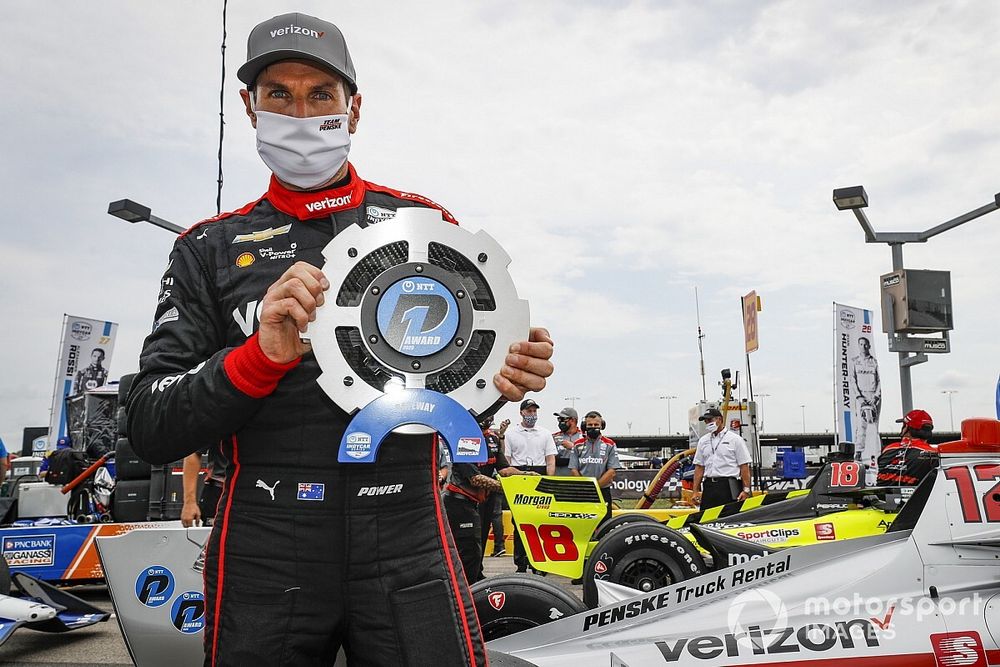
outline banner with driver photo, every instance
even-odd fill
[[[882,403],[882,391],[878,363],[873,351],[873,312],[865,309],[834,303],[835,329],[835,394],[837,402],[837,431],[840,443],[854,443],[855,457],[870,468],[867,476],[873,476],[876,461],[881,449],[879,434],[879,420]]]
[[[66,397],[95,389],[106,384],[118,326],[114,322],[64,315],[62,333],[51,407],[48,448],[55,449],[57,439],[67,434]]]

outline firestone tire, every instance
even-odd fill
[[[615,516],[602,524],[596,529],[590,541],[598,542],[611,532],[616,529],[626,525],[637,523],[660,523],[657,519],[646,514],[634,513],[628,513]]]
[[[703,574],[708,569],[696,547],[680,533],[661,524],[641,522],[624,526],[607,534],[594,548],[587,562],[584,574],[584,601],[590,609],[598,606],[598,594],[595,579],[601,579],[647,592]]]
[[[485,641],[502,637],[585,611],[587,606],[575,596],[556,585],[534,575],[520,574],[512,574],[492,577],[482,580],[470,587]]]

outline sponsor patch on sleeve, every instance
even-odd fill
[[[297,495],[296,498],[300,501],[323,501],[325,494],[325,484],[321,483],[298,483]]]

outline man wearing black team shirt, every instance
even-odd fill
[[[490,431],[492,417],[480,423],[488,449],[488,460],[480,464],[453,464],[444,493],[444,501],[450,526],[469,585],[484,578],[482,566],[483,547],[489,528],[483,506],[489,504],[492,512],[493,503],[498,502],[502,487],[495,477],[496,473],[503,476],[521,474],[519,470],[510,466],[505,457],[498,437]]]
[[[877,484],[881,486],[915,486],[931,471],[938,466],[937,448],[927,442],[933,430],[932,418],[926,411],[917,409],[910,412],[896,422],[903,424],[901,431],[901,440],[885,447],[878,458],[878,467]]]

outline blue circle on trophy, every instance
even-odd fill
[[[431,278],[414,276],[397,281],[386,290],[377,306],[377,321],[379,330],[387,344],[400,353],[415,357],[425,357],[437,353],[450,344],[459,327],[459,309],[455,298],[443,284]]]

